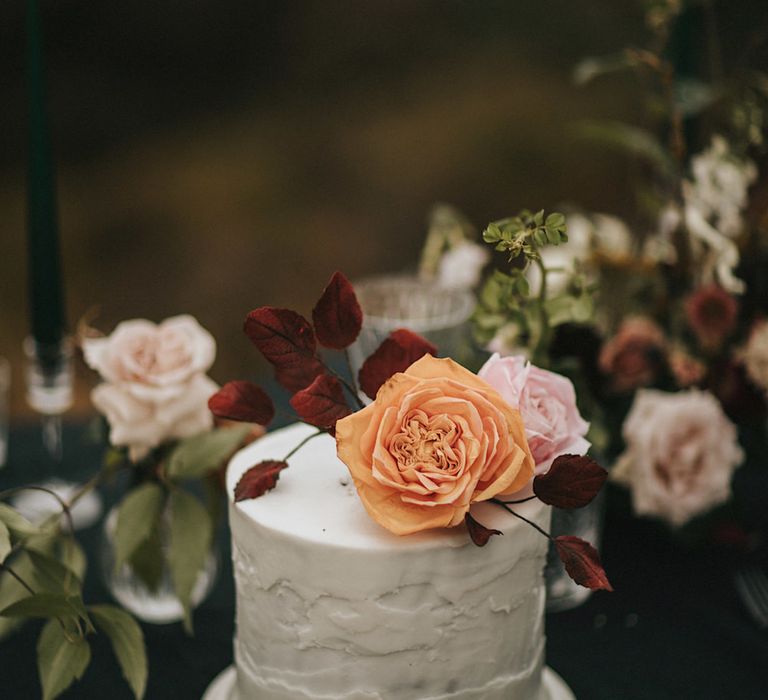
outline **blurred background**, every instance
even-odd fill
[[[524,207],[550,209],[572,201],[592,210],[623,214],[632,206],[630,179],[634,165],[627,157],[578,138],[572,126],[579,120],[598,117],[639,121],[639,91],[625,75],[607,77],[582,88],[573,83],[573,67],[585,56],[608,54],[644,40],[643,4],[637,0],[551,0],[537,3],[494,0],[341,0],[253,1],[44,0],[41,5],[45,33],[50,115],[58,174],[61,235],[69,326],[96,307],[95,326],[108,333],[120,319],[143,317],[156,321],[180,313],[192,313],[216,338],[220,348],[211,375],[219,382],[260,372],[259,358],[240,330],[244,314],[261,304],[288,306],[308,312],[331,273],[338,268],[352,278],[415,267],[424,238],[427,213],[436,201],[452,202],[479,227]],[[21,369],[21,341],[28,332],[25,256],[25,181],[24,2],[0,2],[0,82],[3,98],[0,114],[0,351],[13,365],[12,417],[25,415]],[[768,12],[764,0],[703,3],[722,31],[725,57]],[[95,379],[81,366],[75,414],[89,412],[88,389]],[[693,49],[704,38],[694,21],[686,40]]]

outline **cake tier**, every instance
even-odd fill
[[[282,472],[277,488],[257,499],[232,504],[233,489],[243,472],[263,459],[281,459],[314,429],[299,424],[273,433],[235,455],[227,475],[237,597],[237,633],[234,647],[240,700],[326,699],[331,700],[531,700],[539,697],[543,654],[543,567],[548,541],[533,528],[495,506],[477,503],[472,512],[478,520],[505,533],[481,549],[473,545],[463,527],[398,537],[381,528],[368,516],[357,496],[346,467],[336,457],[334,440],[326,435],[313,439],[290,459],[290,468]],[[550,510],[536,500],[514,508],[523,516],[547,528]]]

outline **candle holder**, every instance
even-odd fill
[[[73,348],[71,339],[67,336],[55,343],[41,343],[28,336],[24,341],[23,348],[26,360],[25,375],[28,405],[41,415],[43,443],[49,455],[57,461],[61,461],[63,454],[62,429],[61,415],[70,408],[73,402],[74,373],[73,368]]]
[[[394,329],[406,328],[422,335],[436,346],[441,357],[452,357],[460,360],[469,350],[467,343],[467,323],[475,306],[476,300],[472,293],[466,290],[444,288],[433,282],[423,280],[413,275],[385,275],[365,279],[355,283],[354,287],[364,314],[363,326],[357,340],[349,349],[350,362],[355,376],[365,360]]]

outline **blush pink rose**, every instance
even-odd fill
[[[190,316],[183,315],[167,319],[160,324],[138,319],[120,323],[109,337],[83,339],[82,346],[86,362],[101,375],[104,382],[94,388],[91,398],[95,407],[105,415],[110,425],[110,441],[113,445],[128,447],[132,459],[137,460],[147,455],[150,450],[167,440],[184,438],[210,429],[214,422],[207,405],[208,398],[219,388],[206,374],[215,357],[216,348],[214,338]]]
[[[733,472],[743,459],[743,452],[738,443],[736,430],[713,395],[708,392],[693,389],[672,393],[650,390],[639,390],[623,426],[623,433],[627,447],[610,474],[613,479],[628,486],[631,490],[634,509],[639,514],[658,516],[677,526],[727,500],[730,494],[730,485]]]
[[[555,458],[563,454],[585,455],[591,444],[584,438],[590,426],[581,416],[577,407],[575,390],[571,381],[562,375],[536,367],[520,356],[504,357],[494,354],[477,374],[496,389],[507,402],[520,411],[529,445],[535,462],[537,474],[545,473],[550,467]]]
[[[425,355],[402,373],[395,374],[379,389],[375,401],[365,408],[336,422],[337,454],[349,470],[363,505],[374,520],[395,534],[404,535],[431,528],[453,527],[462,523],[472,503],[513,494],[529,483],[535,471],[519,412],[513,408],[487,383],[453,361]]]

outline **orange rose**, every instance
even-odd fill
[[[362,502],[373,519],[395,534],[402,535],[437,527],[452,527],[461,524],[472,503],[517,492],[532,479],[534,466],[519,412],[504,401],[491,386],[450,359],[436,359],[426,354],[403,373],[396,374],[379,389],[375,401],[365,408],[338,421],[336,425],[337,453],[349,469]]]

